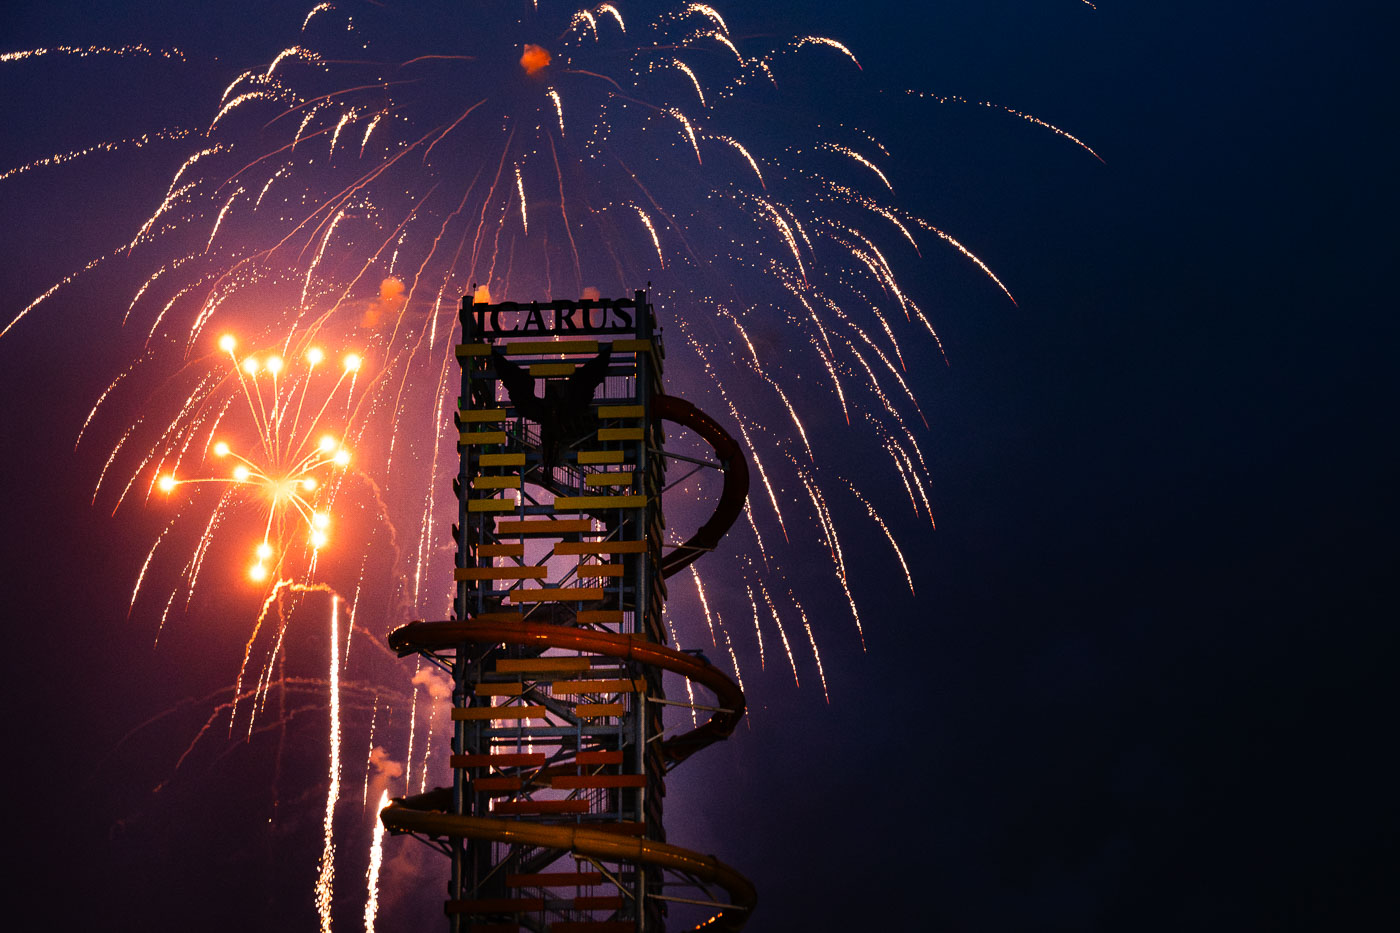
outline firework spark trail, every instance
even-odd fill
[[[850,425],[850,409],[835,361],[835,355],[829,334],[819,314],[803,292],[794,282],[784,279],[782,283],[783,287],[799,301],[806,313],[806,319],[814,325],[817,331],[816,335],[808,335],[809,341],[818,354],[825,371],[830,377],[847,425]],[[818,335],[822,340],[817,340]]]
[[[632,203],[631,206],[638,216],[647,230],[657,254],[658,261],[663,269],[665,268],[665,259],[656,229],[650,217],[639,205]]]
[[[275,663],[281,653],[291,616],[295,608],[285,608],[279,591],[275,586],[274,591],[277,595],[274,601],[278,615],[278,625],[266,662],[260,670],[250,711],[248,728],[246,739],[251,740],[258,716],[264,712],[274,679],[273,673]],[[231,734],[233,724],[231,716],[230,729]],[[289,584],[294,581],[288,580],[283,582]]]
[[[387,788],[382,794],[377,804],[367,874],[367,899],[364,916],[366,933],[374,933],[378,907],[378,892],[379,876],[382,862],[385,827],[383,821],[377,818],[377,813],[388,806],[390,800]]]
[[[149,276],[137,290],[128,306],[127,310],[122,319],[122,326],[126,325],[136,305],[151,286],[163,275],[169,270],[178,268],[198,254],[192,254],[159,267],[156,271]]]
[[[56,282],[22,309],[0,332],[0,338],[4,337],[24,318],[39,305],[59,291],[62,287],[69,284],[82,274],[90,271],[101,263],[104,259],[121,254],[126,249],[122,247],[105,256],[100,256],[90,261],[79,270],[64,277]]]
[[[893,437],[885,426],[866,411],[865,416],[882,442],[883,447],[890,456],[909,493],[911,504],[916,515],[920,512],[914,497],[916,491],[932,526],[936,525],[931,504],[923,478],[923,473],[898,439]]]
[[[861,329],[852,325],[851,330],[866,343],[885,365],[913,406],[926,428],[929,422],[924,415],[915,395],[883,350]],[[876,377],[855,348],[851,347],[852,352],[865,366],[873,383]],[[892,404],[887,403],[887,407],[895,418],[897,423],[904,427],[903,420],[894,409]],[[842,317],[846,316],[841,312]]]
[[[136,600],[147,572],[158,548],[169,532],[174,523],[172,521],[160,534],[151,548],[138,574],[128,609],[128,617],[134,608]]]
[[[198,700],[192,697],[188,697],[165,710],[155,714],[133,727],[114,744],[109,754],[124,746],[126,742],[145,729],[187,707],[208,702],[225,691],[221,689]],[[216,705],[177,760],[171,772],[177,772],[202,739],[212,727],[223,711],[232,707],[233,699]],[[168,779],[155,786],[153,791],[158,793],[168,783]],[[243,699],[252,695],[250,691]]]
[[[746,502],[744,510],[745,517],[749,524],[750,528],[754,535],[755,543],[759,550],[760,558],[766,569],[770,566],[762,535],[749,503]]]
[[[778,611],[767,588],[759,579],[756,583],[777,628],[793,673],[795,685],[800,688],[800,682],[795,660],[787,634],[782,622]]]
[[[330,933],[334,875],[335,875],[333,826],[334,808],[339,796],[340,782],[340,747],[339,638],[338,631],[339,595],[333,593],[329,626],[330,659],[329,666],[330,719],[330,738],[329,785],[324,821],[324,842],[315,889],[316,904],[320,915],[320,926],[322,933]]]
[[[902,418],[890,398],[882,388],[874,371],[866,359],[849,339],[842,335],[841,340],[849,351],[852,358],[860,364],[861,368],[865,371],[868,381],[867,385],[893,420],[897,423],[902,423]]]
[[[95,505],[102,484],[107,472],[117,457],[125,443],[141,423],[143,419],[139,418],[125,430],[118,442],[111,452],[99,473],[98,479],[91,498],[91,504]]]
[[[1048,130],[1066,139],[1090,154],[1102,164],[1106,164],[1100,155],[1081,139],[1059,127],[1031,114],[1022,112],[1014,108],[988,101],[972,101],[957,95],[943,95],[917,91],[910,89],[905,92],[908,96],[919,99],[927,99],[942,103],[959,103],[999,110],[1017,117]],[[1082,1],[1093,7],[1087,0]]]
[[[817,512],[824,537],[833,557],[837,577],[845,594],[858,632],[860,636],[863,650],[865,650],[865,638],[857,604],[850,590],[847,572],[841,545],[829,510],[819,489],[805,471],[799,471],[799,476]]]
[[[705,594],[704,587],[696,569],[692,563],[690,569],[696,585],[697,594],[701,604],[705,620],[711,637],[712,645],[719,646],[716,637],[714,623],[708,600]]]
[[[742,145],[739,141],[727,135],[711,134],[704,137],[724,143],[739,152],[753,171],[762,188],[766,191],[766,184],[758,164],[747,148]]]
[[[429,762],[432,749],[432,741],[434,730],[437,704],[430,702],[429,706],[428,719],[425,730],[424,743],[424,748],[421,765],[419,793],[423,793],[426,789]]]
[[[692,721],[692,727],[698,726],[698,719],[696,711],[693,683],[687,676],[684,681],[690,706],[690,714]],[[680,645],[680,640],[670,614],[666,613],[663,605],[663,614],[670,636],[671,645]]]
[[[38,168],[65,164],[98,153],[114,152],[129,146],[138,149],[146,147],[154,140],[166,141],[186,138],[197,131],[187,129],[174,128],[129,138],[102,142],[80,149],[50,155],[10,169],[0,173],[0,182],[12,177]]]
[[[801,254],[793,228],[781,211],[772,203],[766,199],[756,195],[752,195],[747,199],[761,208],[774,225],[781,239],[787,246],[797,266],[799,276],[805,284],[808,279],[807,272],[801,258]]]
[[[684,62],[679,59],[672,59],[668,64],[686,76],[691,82],[695,89],[700,104],[702,108],[707,106],[703,87],[699,79],[693,70]]]
[[[179,416],[163,430],[159,440],[146,454],[133,472],[117,498],[113,510],[113,515],[120,506],[147,466],[154,460],[159,461],[172,452],[174,444],[179,442],[181,436],[178,428]],[[181,415],[190,410],[190,406],[207,384],[203,379],[199,386],[187,396],[181,408]],[[157,481],[153,474],[147,494]]]
[[[98,46],[77,47],[71,46],[59,46],[48,48],[40,48],[0,54],[0,62],[10,62],[45,56],[50,54],[77,57],[105,56],[120,57],[135,56],[158,57],[175,60],[185,61],[185,54],[176,48],[154,50],[142,44],[133,44],[118,47]]]
[[[430,480],[425,507],[426,518],[421,531],[417,564],[414,577],[414,603],[418,603],[421,597],[421,585],[428,559],[431,553],[431,539],[434,533],[432,518],[435,501],[431,494],[431,489],[437,488],[438,456],[442,448],[442,440],[447,427],[452,421],[435,408],[433,453],[430,471]],[[443,400],[442,405],[445,410],[449,404],[449,397],[446,388],[451,360],[445,358],[438,386],[436,397]]]
[[[355,621],[358,610],[365,565],[368,559],[368,552],[362,560],[360,574],[354,594],[351,599],[350,608],[348,616],[346,640],[343,655],[345,665],[348,670],[351,643],[355,626]]]
[[[224,494],[211,512],[210,517],[203,532],[200,537],[185,577],[188,581],[186,603],[187,609],[191,601],[208,551],[224,513],[233,496],[234,490],[229,488]]]
[[[818,148],[825,149],[843,154],[867,168],[877,176],[891,193],[895,189],[883,171],[865,156],[847,146],[836,143],[827,142],[819,144]]]
[[[716,617],[725,636],[725,646],[729,653],[735,674],[736,679],[740,688],[741,692],[746,690],[741,672],[737,654],[735,650],[727,630],[723,625],[722,619],[717,612]]]
[[[411,786],[411,771],[417,719],[417,705],[419,675],[422,668],[422,662],[421,655],[416,656],[414,675],[411,680],[411,691],[407,753],[404,760],[404,772],[405,787]]]
[[[172,775],[153,788],[153,793],[159,793],[170,781],[223,714],[232,705],[232,701],[226,701],[217,705],[181,754],[172,770]],[[251,734],[264,734],[282,727],[298,716],[324,712],[325,706],[318,702],[303,705],[289,710],[282,717],[265,721]],[[281,677],[273,685],[290,691],[294,689],[313,689],[319,697],[324,691],[326,686],[324,679],[300,677]],[[152,717],[140,726],[128,733],[127,738],[154,722],[164,718],[194,701],[187,699],[176,706]],[[231,754],[244,743],[239,741],[231,744],[216,758],[216,762]],[[254,697],[253,691],[248,691],[239,697],[240,702]],[[360,709],[356,703],[352,708]],[[343,685],[347,690],[350,685]]]
[[[167,600],[158,622],[155,635],[153,639],[153,648],[158,646],[160,636],[163,630],[172,606],[178,594],[179,589],[178,587],[171,592]]]
[[[760,624],[758,606],[751,586],[746,584],[745,589],[752,611],[753,626],[757,640],[759,652],[760,667],[761,671],[766,669],[762,632]]]
[[[244,189],[239,187],[231,194],[219,212],[216,218],[205,246],[204,253],[208,253],[213,244],[213,242],[224,219],[238,197],[244,193]]]
[[[225,149],[221,143],[198,151],[189,156],[176,171],[171,181],[164,198],[153,214],[142,224],[137,233],[125,247],[128,256],[141,241],[143,237],[151,231],[159,218],[173,207],[180,197],[194,189],[199,182],[191,182],[179,187],[179,182],[186,172],[204,158],[218,154]]]
[[[706,352],[691,336],[682,319],[680,322],[682,330],[708,374],[715,378],[715,386],[728,407],[732,416],[740,431],[747,449],[752,459],[767,493],[785,540],[789,539],[781,508],[778,503],[777,496],[764,465],[750,436],[746,424],[737,407],[727,394],[722,383],[715,377]],[[755,534],[759,533],[755,524]]]
[[[722,309],[718,314],[731,320],[751,354],[751,365],[754,372],[758,375],[777,393],[799,434],[810,459],[815,462],[816,458],[805,428],[795,407],[778,381],[771,376],[763,368],[758,354],[741,322],[732,313]]]
[[[279,578],[273,585],[265,599],[254,624],[253,630],[246,643],[243,657],[233,689],[234,698],[230,705],[229,731],[231,736],[237,713],[237,706],[242,696],[242,684],[253,648],[269,610],[278,602],[279,597],[284,589],[293,592],[325,592],[339,598],[333,588],[324,583],[306,584]],[[279,648],[285,625],[278,635],[276,644],[270,653],[264,669],[269,673]],[[256,697],[263,689],[261,672],[257,688],[248,695]]]
[[[845,55],[860,69],[860,64],[853,52],[843,44],[831,38],[816,36],[802,36],[793,45],[793,49],[799,49],[808,44],[820,45],[833,48]]]
[[[846,485],[853,494],[867,509],[870,516],[879,526],[889,541],[902,568],[911,596],[916,595],[911,572],[897,541],[888,526],[875,507],[859,490],[854,484],[846,479]]]
[[[825,702],[830,703],[830,697],[828,686],[815,636],[805,613],[795,594],[789,591],[789,595],[798,610],[804,628],[807,633],[822,685]]]
[[[307,14],[301,26],[301,31],[305,32],[312,19],[317,13],[329,11],[335,9],[334,4],[327,2],[322,2],[314,6]]]
[[[364,772],[362,792],[362,807],[367,806],[367,801],[370,769],[373,762],[375,732],[379,702],[379,697],[376,692],[369,729],[369,744]]]
[[[145,358],[144,356],[132,363],[115,378],[101,394],[88,413],[76,437],[74,445],[75,450],[79,447],[89,427],[92,423],[103,403],[115,388],[137,368]]]

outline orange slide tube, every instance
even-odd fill
[[[683,399],[666,395],[655,395],[652,400],[653,413],[664,420],[680,424],[694,431],[709,443],[724,470],[724,479],[719,501],[713,514],[688,540],[662,559],[660,571],[663,577],[671,576],[714,548],[743,511],[749,486],[748,467],[739,444],[714,419]]]
[[[684,872],[701,881],[720,885],[730,896],[730,905],[721,907],[711,922],[713,930],[739,931],[758,901],[754,886],[736,870],[714,858],[659,841],[635,838],[577,825],[551,825],[445,813],[449,800],[444,788],[433,792],[396,799],[379,813],[388,830],[567,850],[579,856],[649,865]],[[744,694],[728,676],[703,659],[661,645],[618,634],[541,623],[470,621],[411,622],[390,633],[389,644],[400,655],[467,644],[510,644],[581,651],[607,657],[631,660],[677,673],[711,690],[719,707],[705,724],[660,744],[664,759],[677,763],[704,747],[729,736],[745,713]]]
[[[705,660],[653,642],[642,641],[623,634],[596,631],[542,623],[467,620],[463,621],[411,622],[389,633],[389,644],[401,657],[426,649],[443,649],[462,644],[517,644],[543,649],[558,648],[635,661],[677,673],[709,689],[716,697],[718,708],[707,722],[692,730],[661,743],[663,757],[672,762],[679,762],[705,747],[730,735],[745,713],[745,701],[742,691],[728,676]]]
[[[455,815],[436,809],[442,805],[441,794],[429,793],[395,800],[380,812],[380,817],[389,831],[423,833],[566,850],[580,856],[655,866],[684,872],[704,882],[719,884],[729,893],[731,901],[712,921],[715,930],[736,931],[741,928],[758,900],[752,884],[734,869],[711,856],[702,855],[667,843],[629,837],[575,825],[552,825]]]

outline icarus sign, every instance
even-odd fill
[[[467,297],[463,299],[462,320],[472,322],[472,337],[479,339],[503,336],[633,334],[637,327],[637,308],[646,306],[643,292],[633,299],[587,299],[521,303],[470,304]]]

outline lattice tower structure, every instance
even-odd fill
[[[663,341],[644,291],[624,300],[475,305],[463,298],[462,382],[456,419],[460,453],[453,618],[411,623],[391,632],[390,645],[402,656],[417,653],[450,673],[453,681],[452,787],[394,800],[380,815],[390,832],[415,834],[451,857],[446,909],[451,932],[652,933],[685,916],[684,927],[738,930],[757,904],[753,886],[725,863],[667,843],[662,808],[667,772],[695,751],[729,735],[745,711],[742,691],[702,655],[669,645],[663,616],[668,577],[713,548],[744,507],[748,472],[740,448],[718,424],[684,401],[662,394]],[[667,549],[662,501],[668,463],[663,420],[709,446],[709,457],[682,459],[723,476],[713,514],[685,543]],[[664,672],[687,679],[686,701],[666,698]],[[667,728],[664,710],[689,706],[690,721]]]

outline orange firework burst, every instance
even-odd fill
[[[220,339],[220,348],[228,353],[258,433],[258,460],[238,454],[227,441],[219,440],[211,446],[214,457],[236,462],[227,476],[179,479],[171,472],[161,476],[157,485],[168,494],[180,486],[199,483],[224,484],[249,490],[268,510],[261,542],[255,548],[256,561],[248,572],[253,581],[262,582],[269,576],[268,561],[279,554],[275,542],[281,539],[289,517],[298,516],[307,529],[309,546],[317,552],[329,542],[330,515],[313,504],[327,471],[348,466],[351,453],[333,433],[316,437],[322,419],[342,385],[359,371],[361,360],[355,353],[345,357],[341,376],[313,417],[302,417],[312,373],[325,356],[316,346],[306,352],[307,375],[299,380],[280,380],[285,363],[281,355],[249,356],[240,361],[234,355],[236,340],[229,334]]]
[[[302,572],[309,576],[321,550],[329,544],[334,506],[352,457],[346,438],[354,420],[355,385],[363,363],[359,353],[345,354],[338,367],[328,366],[325,351],[310,345],[290,359],[284,351],[238,356],[235,337],[225,334],[207,365],[191,367],[193,385],[180,391],[182,399],[175,414],[145,451],[138,455],[133,437],[148,436],[154,429],[140,418],[126,430],[111,452],[93,497],[100,492],[115,464],[136,461],[117,499],[118,508],[138,486],[172,496],[184,489],[193,494],[180,499],[175,514],[157,538],[140,569],[130,604],[134,606],[158,554],[184,517],[205,509],[208,516],[161,614],[162,625],[181,591],[189,603],[214,540],[241,526],[235,516],[251,507],[263,516],[247,576],[262,586],[285,573],[289,545],[296,543],[295,528],[302,528],[309,555]],[[183,470],[182,465],[202,452],[205,458],[229,466]],[[199,494],[200,488],[222,489],[215,500]],[[110,392],[110,388],[89,417],[90,422]]]

